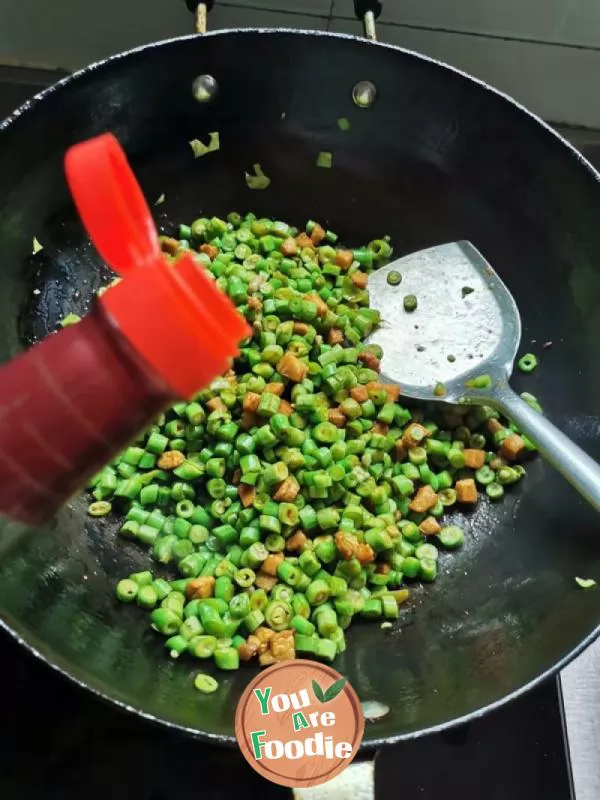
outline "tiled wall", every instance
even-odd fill
[[[514,96],[546,118],[558,122],[600,128],[600,94],[596,88],[600,74],[600,0],[383,0],[383,12],[378,25],[379,39],[419,51],[448,62],[483,79]],[[99,3],[77,0],[0,0],[0,63],[18,63],[74,69],[106,55],[142,43],[191,31],[191,18],[183,0],[105,0]],[[353,14],[353,0],[238,0],[217,2],[208,22],[212,28],[247,26],[282,26],[359,33],[361,29]]]

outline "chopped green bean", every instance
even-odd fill
[[[418,300],[415,294],[409,294],[403,297],[403,307],[405,311],[410,313],[415,311],[418,305]]]
[[[454,549],[460,547],[464,542],[464,534],[461,528],[457,526],[447,526],[442,528],[438,536],[440,543],[445,547],[449,549]]]
[[[217,690],[219,685],[217,680],[213,677],[204,673],[198,673],[194,680],[194,685],[196,689],[204,694],[209,694],[213,693]]]
[[[518,367],[522,372],[526,373],[530,373],[534,371],[538,365],[538,360],[536,356],[531,353],[527,353],[521,357],[518,361]]]
[[[100,517],[105,516],[112,511],[112,504],[107,501],[100,500],[92,503],[88,506],[88,515],[95,517]]]
[[[135,581],[128,579],[123,579],[117,584],[116,591],[117,598],[121,601],[128,603],[134,601],[137,595],[140,587]]]

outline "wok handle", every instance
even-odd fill
[[[546,418],[532,408],[511,389],[508,387],[494,398],[499,409],[518,426],[521,431],[534,442],[543,456],[596,510],[600,512],[600,465],[596,462]]]
[[[293,800],[375,800],[375,757],[368,760],[355,760],[341,773],[326,783],[313,787],[293,789]]]
[[[363,22],[364,34],[366,38],[373,41],[377,40],[375,20],[380,16],[382,9],[382,3],[377,0],[354,0],[355,16]]]
[[[201,0],[201,3],[196,0],[186,0],[186,4],[188,8],[195,16],[195,29],[197,33],[206,33],[207,27],[207,14],[211,11],[214,4],[214,0]]]

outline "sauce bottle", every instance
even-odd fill
[[[162,256],[151,214],[120,146],[112,135],[106,134],[75,146],[66,154],[66,173],[79,213],[103,259],[124,278],[95,301],[90,312],[78,323],[64,328],[0,367],[0,512],[26,525],[38,525],[47,519],[163,410],[178,399],[188,399],[227,368],[240,340],[249,335],[248,326],[225,295],[218,290],[204,268],[187,254],[169,266]]]

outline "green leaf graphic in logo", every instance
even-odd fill
[[[343,689],[346,683],[346,678],[343,677],[333,683],[325,692],[324,697],[324,702],[328,702],[334,699]]]
[[[312,682],[312,688],[316,698],[322,703],[326,703],[334,699],[343,689],[346,683],[346,678],[342,677],[331,684],[324,693],[322,689],[315,679]]]
[[[322,703],[325,702],[324,694],[320,686],[314,678],[312,681],[312,688],[316,698]]]

